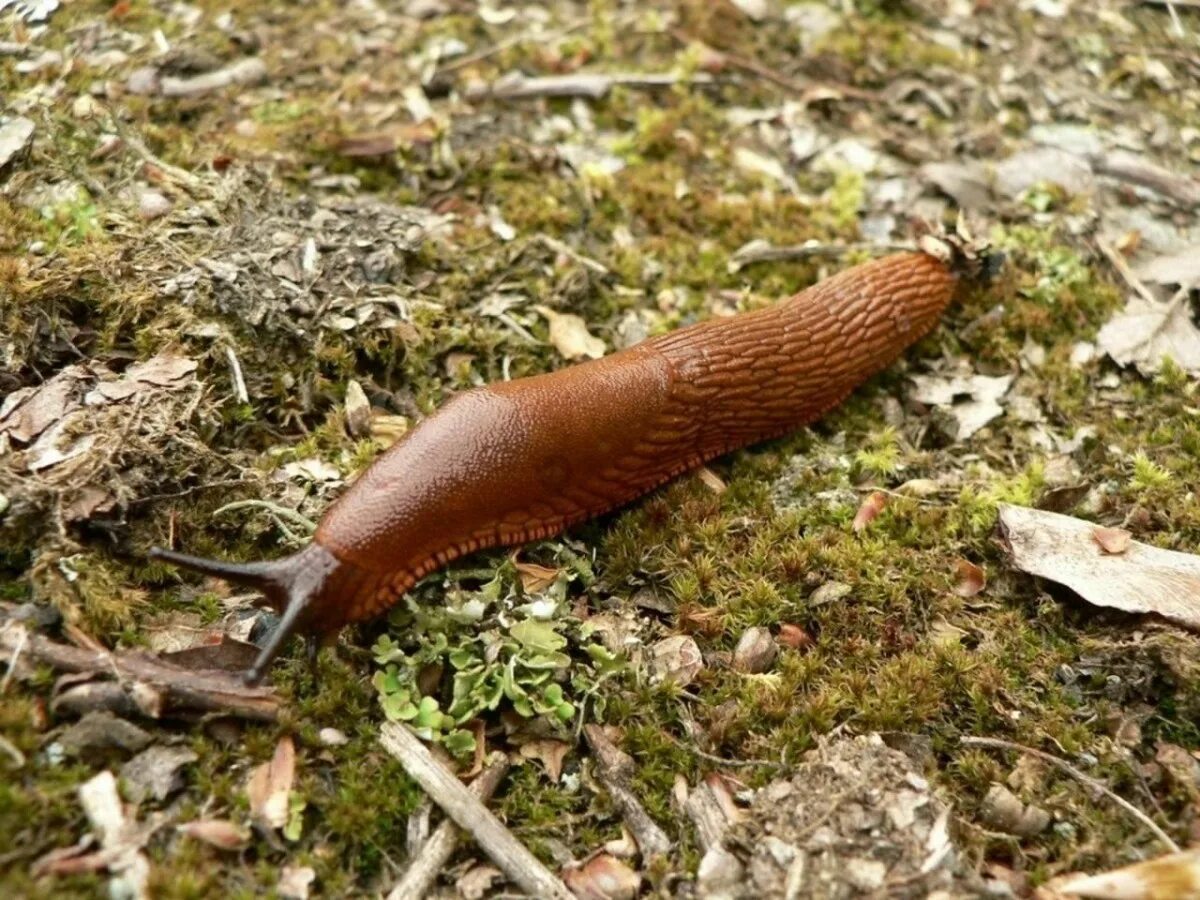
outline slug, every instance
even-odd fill
[[[994,262],[952,239],[925,237],[919,252],[899,253],[850,268],[768,308],[696,324],[645,341],[614,354],[554,372],[468,390],[457,395],[378,458],[325,513],[309,546],[280,560],[234,564],[153,548],[150,556],[261,591],[282,619],[244,678],[256,684],[294,632],[325,640],[345,625],[374,617],[388,609],[423,576],[474,550],[541,539],[626,504],[684,472],[735,449],[788,433],[820,417],[933,328],[965,277],[982,273]]]

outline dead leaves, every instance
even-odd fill
[[[564,358],[570,360],[584,357],[595,359],[602,357],[606,351],[606,346],[603,341],[590,334],[585,321],[577,315],[559,313],[543,305],[539,305],[534,308],[545,317],[549,325],[549,341]]]
[[[1141,373],[1149,375],[1158,372],[1167,356],[1186,371],[1193,373],[1200,372],[1200,331],[1192,320],[1186,292],[1181,290],[1172,300],[1158,301],[1136,294],[1129,298],[1124,309],[1101,328],[1096,341],[1099,348],[1122,366],[1135,365]]]
[[[273,830],[281,829],[288,823],[289,815],[290,794],[295,772],[295,752],[292,738],[285,736],[278,742],[272,760],[257,767],[252,774],[246,788],[246,793],[249,800],[252,818],[266,829]]]
[[[1066,585],[1090,603],[1138,614],[1153,613],[1190,628],[1200,630],[1200,556],[1160,549],[1133,540],[1121,529],[1107,529],[1069,516],[1006,504],[1000,507],[1000,528],[1014,564],[1019,570]]]

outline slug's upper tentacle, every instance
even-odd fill
[[[243,675],[247,684],[257,684],[293,634],[300,632],[315,636],[336,630],[343,623],[339,620],[329,622],[328,611],[337,608],[347,587],[352,592],[359,589],[366,573],[339,560],[325,548],[314,542],[302,550],[282,559],[241,564],[193,556],[157,547],[150,549],[149,557],[261,591],[265,595],[268,605],[280,615],[280,622],[271,634],[252,667]]]

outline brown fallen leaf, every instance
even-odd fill
[[[199,364],[195,360],[169,353],[163,353],[143,362],[132,365],[118,379],[101,382],[84,397],[85,404],[92,406],[123,400],[154,387],[176,389],[187,385]]]
[[[549,739],[528,741],[520,746],[520,754],[523,758],[537,760],[543,765],[551,780],[557,784],[561,775],[564,759],[572,747],[565,742]]]
[[[956,595],[966,598],[973,597],[982,592],[986,585],[986,575],[982,567],[961,558],[955,562],[955,574],[957,581],[954,591]]]
[[[601,853],[580,867],[563,871],[563,879],[569,889],[581,900],[630,900],[637,896],[641,883],[641,876],[608,853]]]
[[[577,315],[558,313],[542,304],[534,308],[545,317],[549,324],[549,341],[564,358],[569,360],[584,357],[595,359],[603,356],[607,350],[604,342],[589,333],[586,322]]]
[[[814,640],[807,630],[800,626],[790,623],[782,623],[780,627],[778,639],[782,644],[793,649],[805,649],[813,645]]]
[[[281,828],[287,823],[289,811],[289,796],[294,777],[295,761],[294,745],[290,736],[285,735],[279,740],[272,760],[257,767],[253,772],[246,788],[252,815],[256,821],[271,829]]]
[[[876,491],[865,497],[854,518],[852,527],[855,532],[862,532],[883,510],[887,504],[887,495],[880,491]]]
[[[238,850],[247,845],[250,838],[250,831],[244,827],[228,820],[216,819],[198,820],[177,826],[178,831],[190,837],[195,838],[223,850]]]
[[[1066,585],[1090,603],[1134,613],[1153,613],[1187,627],[1200,630],[1200,556],[1165,550],[1132,540],[1127,549],[1118,555],[1105,552],[1096,540],[1094,523],[1063,515],[1025,507],[1002,504],[1000,508],[1000,528],[1013,562],[1021,571]]]
[[[513,561],[520,577],[523,589],[528,594],[541,592],[551,586],[558,579],[559,569],[528,562]]]
[[[1093,528],[1093,537],[1097,544],[1108,554],[1121,554],[1127,551],[1132,541],[1131,533],[1123,529],[1100,526]]]

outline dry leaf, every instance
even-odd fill
[[[203,841],[215,847],[225,850],[237,850],[246,846],[250,838],[249,829],[228,820],[211,819],[209,820],[198,820],[177,826],[177,830],[186,835]]]
[[[865,498],[859,508],[853,520],[852,527],[855,532],[860,532],[868,526],[883,510],[886,506],[888,501],[887,495],[880,491],[875,491]]]
[[[291,737],[286,735],[278,741],[272,761],[258,766],[253,772],[246,788],[252,816],[264,826],[274,829],[282,828],[287,822],[289,813],[289,796],[294,778],[295,756],[294,747]]]
[[[1014,376],[947,376],[917,375],[910,377],[915,386],[910,396],[919,402],[936,406],[948,412],[955,419],[956,427],[952,436],[958,441],[968,438],[1002,413],[1003,409],[999,402],[1007,393]]]
[[[778,638],[779,642],[792,649],[805,649],[813,645],[814,641],[808,631],[800,626],[789,623],[785,623],[780,626]]]
[[[1095,540],[1096,525],[1070,516],[1023,507],[1004,504],[1000,508],[1000,526],[1014,564],[1022,571],[1063,584],[1091,603],[1132,613],[1154,613],[1189,628],[1200,629],[1200,556],[1165,550],[1134,541],[1119,556],[1106,553]]]
[[[694,639],[688,636],[678,635],[663,639],[650,647],[650,667],[655,681],[673,681],[682,687],[691,683],[703,668],[703,659],[699,648]]]
[[[559,569],[528,562],[513,562],[519,574],[523,589],[527,594],[538,593],[551,586],[558,579]]]
[[[563,873],[563,881],[579,900],[630,900],[637,896],[641,883],[641,877],[626,865],[607,853],[600,853],[581,867],[566,869]]]
[[[955,562],[955,574],[957,581],[954,591],[956,595],[966,598],[975,596],[982,592],[986,585],[986,576],[984,571],[980,566],[960,558]]]
[[[1093,537],[1098,545],[1107,553],[1117,555],[1127,551],[1132,541],[1132,534],[1124,529],[1098,526],[1093,529]]]
[[[79,374],[75,366],[69,370],[65,370],[36,388],[22,388],[6,397],[0,407],[0,435],[6,434],[14,440],[23,444],[28,443],[64,417],[74,405],[70,397]]]
[[[345,419],[347,430],[352,437],[359,438],[365,438],[371,435],[372,424],[371,411],[369,401],[361,385],[355,380],[351,380],[347,383],[344,400]]]
[[[589,333],[586,322],[581,318],[573,314],[561,314],[542,305],[534,308],[545,317],[549,324],[549,341],[561,355],[568,360],[583,357],[595,359],[604,356],[606,349],[604,342]]]
[[[1097,875],[1074,875],[1056,879],[1048,885],[1061,894],[1092,898],[1106,898],[1110,900],[1182,900],[1200,897],[1200,850],[1193,849],[1170,854]]]
[[[700,468],[697,473],[702,483],[714,493],[719,495],[724,493],[727,489],[727,486],[721,477],[709,467],[705,466]]]
[[[116,380],[101,382],[84,397],[85,404],[93,406],[123,400],[154,387],[177,389],[189,383],[198,365],[195,360],[165,352],[143,362],[132,365]]]
[[[1152,302],[1138,294],[1130,297],[1124,309],[1101,328],[1096,340],[1097,347],[1122,366],[1135,365],[1142,374],[1152,374],[1158,370],[1167,356],[1184,369],[1193,373],[1200,372],[1200,331],[1192,320],[1189,305],[1184,297],[1170,302]]]
[[[479,864],[472,867],[457,880],[455,886],[460,896],[465,900],[479,900],[488,894],[494,884],[503,880],[504,876],[500,869],[490,864]]]
[[[531,741],[521,745],[520,754],[523,758],[536,760],[541,762],[550,778],[553,782],[557,783],[561,775],[564,759],[572,747],[565,742],[549,739]]]
[[[306,900],[309,896],[309,887],[315,879],[315,872],[311,867],[303,866],[285,866],[281,871],[280,879],[277,885],[277,893],[286,900]]]
[[[1200,285],[1200,244],[1196,244],[1176,253],[1159,256],[1138,268],[1135,273],[1142,281],[1162,285]]]

